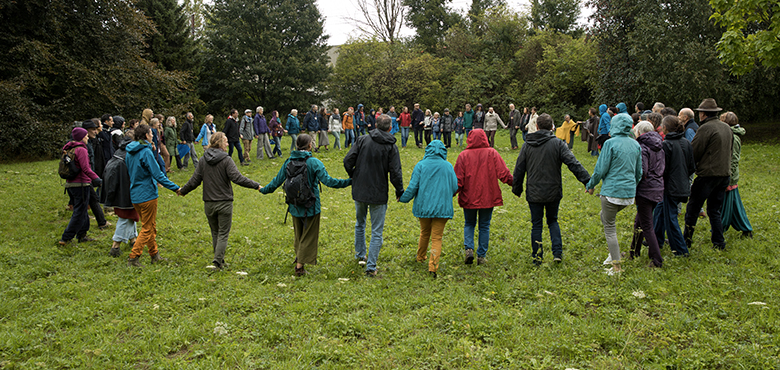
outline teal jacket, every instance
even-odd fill
[[[133,141],[127,145],[125,162],[128,169],[131,184],[130,189],[131,202],[135,204],[143,203],[158,198],[158,182],[168,189],[174,191],[178,190],[179,186],[174,183],[161,171],[159,166],[152,151],[151,146],[148,142]]]
[[[630,133],[633,123],[632,117],[625,113],[621,113],[612,117],[610,133],[611,138],[604,143],[593,173],[590,180],[586,186],[587,189],[593,189],[603,178],[603,184],[599,193],[604,196],[619,198],[634,198],[636,194],[636,187],[642,177],[642,165],[641,148],[637,141],[631,138]]]
[[[400,202],[407,203],[414,197],[413,210],[414,216],[420,218],[453,218],[454,212],[452,199],[458,189],[457,178],[452,164],[447,161],[447,150],[444,144],[439,140],[433,140],[426,148],[424,159],[415,165],[410,182],[404,193],[400,198]]]
[[[288,205],[288,211],[294,217],[300,218],[313,216],[321,212],[320,194],[318,185],[321,183],[328,187],[335,188],[344,188],[351,185],[353,179],[335,179],[330,177],[323,163],[319,159],[311,157],[311,152],[294,150],[291,154],[290,158],[285,161],[277,176],[271,182],[261,189],[262,194],[273,193],[276,189],[284,184],[286,179],[286,167],[290,160],[306,160],[309,180],[309,185],[316,199],[315,205],[311,208],[304,208],[293,205]]]
[[[295,135],[299,134],[301,130],[300,123],[299,119],[291,114],[289,114],[288,117],[286,124],[286,129],[288,132],[288,134]]]
[[[473,125],[474,109],[467,111],[464,112],[463,123],[464,130],[465,129],[469,129],[469,130],[473,128]]]

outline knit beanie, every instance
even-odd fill
[[[72,136],[73,140],[78,142],[83,140],[83,139],[87,134],[87,130],[81,127],[75,127],[72,131]]]

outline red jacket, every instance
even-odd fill
[[[490,208],[503,205],[502,193],[496,180],[499,180],[512,187],[513,177],[502,158],[496,150],[489,146],[485,132],[481,129],[474,129],[468,134],[467,147],[458,157],[455,166],[455,171],[457,176],[459,193],[458,202],[461,208],[470,209],[479,209]]]
[[[409,114],[410,113],[404,112],[400,114],[400,127],[410,127],[411,125],[411,115]]]

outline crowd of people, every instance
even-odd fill
[[[491,106],[485,112],[479,103],[474,110],[469,103],[453,117],[448,109],[432,113],[415,104],[412,113],[404,106],[399,116],[391,106],[386,114],[382,108],[365,113],[363,104],[342,114],[313,105],[301,121],[293,108],[283,126],[275,110],[267,122],[263,107],[245,110],[242,118],[236,109],[231,110],[222,131],[217,131],[210,114],[195,137],[192,113],[187,113],[177,136],[175,117],[154,116],[151,109],[144,109],[139,120],[126,121],[120,116],[105,115],[100,119],[87,120],[72,130],[72,138],[63,148],[63,158],[71,158],[81,171],[65,182],[74,213],[59,242],[63,247],[73,240],[90,241],[87,208],[91,208],[100,228],[110,227],[99,204],[118,216],[110,255],[119,256],[122,242],[133,246],[126,262],[131,266],[141,266],[140,259],[145,246],[154,264],[162,260],[156,243],[157,187],[164,187],[183,197],[203,184],[204,211],[211,230],[213,251],[212,268],[222,269],[232,222],[233,183],[268,195],[282,186],[294,229],[295,275],[306,275],[305,265],[316,265],[321,211],[320,184],[334,188],[351,187],[355,208],[354,257],[368,276],[376,276],[391,183],[398,202],[413,202],[412,213],[419,220],[420,230],[416,260],[428,263],[428,272],[437,277],[445,224],[455,216],[452,199],[456,195],[464,214],[463,243],[465,264],[486,264],[493,210],[503,204],[500,182],[507,184],[518,198],[525,191],[531,218],[531,262],[537,265],[544,263],[543,220],[548,224],[553,262],[563,262],[563,246],[557,215],[563,195],[561,168],[564,163],[590,195],[600,182],[601,217],[608,251],[609,274],[620,273],[624,254],[620,252],[615,223],[617,213],[636,203],[635,229],[628,258],[639,258],[645,240],[651,267],[663,266],[660,248],[667,241],[674,255],[688,256],[699,216],[709,217],[713,247],[725,249],[724,228],[733,227],[749,238],[753,234],[737,189],[741,142],[744,131],[733,111],[722,114],[714,99],[705,99],[698,108],[698,124],[691,109],[685,107],[678,112],[657,102],[648,112],[637,102],[633,116],[628,114],[626,103],[590,109],[588,122],[580,122],[567,115],[557,129],[550,114],[536,114],[536,107],[519,111],[509,104],[508,126]],[[257,141],[257,159],[281,157],[281,138],[286,134],[292,138],[290,153],[276,176],[264,186],[242,175],[231,157],[235,148],[241,165],[249,165],[253,139]],[[329,133],[333,135],[335,148],[342,150],[340,139],[344,133],[346,179],[331,178],[324,164],[311,153],[330,147]],[[410,131],[414,131],[416,147],[425,147],[425,157],[415,165],[408,185],[405,189],[396,133],[401,132],[401,148],[406,148]],[[509,128],[511,148],[520,150],[512,173],[494,146],[497,127]],[[598,156],[594,170],[589,174],[572,152],[574,137],[581,133],[591,155]],[[180,169],[187,168],[191,159],[196,169],[187,183],[180,187],[168,178],[173,160]],[[453,165],[446,159],[454,131],[457,145],[467,144]],[[679,204],[688,202],[683,229],[678,223]],[[193,145],[202,141],[204,155],[199,158]],[[366,225],[370,217],[370,244],[366,245]],[[518,146],[517,133],[522,133],[522,147]]]

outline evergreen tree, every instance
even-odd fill
[[[135,5],[154,23],[156,31],[148,37],[145,51],[148,60],[157,63],[159,67],[170,71],[174,70],[190,72],[194,74],[198,65],[197,48],[191,34],[190,22],[184,12],[184,5],[179,5],[176,0],[139,0]]]
[[[580,0],[531,0],[531,11],[529,20],[536,29],[553,31],[573,35],[575,37],[582,32],[580,27],[576,26],[580,12]]]
[[[407,25],[416,30],[416,34],[415,41],[429,51],[434,51],[442,41],[447,31],[453,26],[461,21],[461,17],[449,7],[453,0],[404,0],[404,4],[408,9]]]

